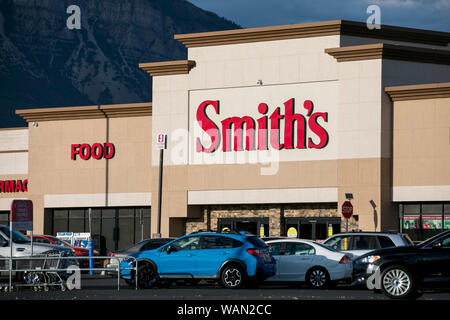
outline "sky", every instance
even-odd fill
[[[187,0],[195,5],[205,10],[211,11],[240,25],[245,28],[270,26],[333,20],[350,20],[366,22],[371,13],[367,13],[367,8],[371,5],[378,5],[381,11],[381,24],[432,30],[450,32],[450,0]]]

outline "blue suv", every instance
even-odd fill
[[[227,288],[239,288],[246,282],[255,282],[262,281],[271,276],[275,275],[275,260],[271,255],[267,246],[259,237],[242,233],[216,233],[212,232],[204,233],[199,232],[183,236],[157,249],[144,251],[132,254],[138,262],[138,286],[142,288],[149,288],[166,280],[174,280],[183,279],[191,281],[196,281],[202,279],[214,279]],[[121,276],[129,285],[134,285],[135,274],[133,270],[121,270]],[[127,268],[134,267],[135,260],[131,258],[121,262],[121,268]]]

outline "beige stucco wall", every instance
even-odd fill
[[[20,180],[25,181],[28,177],[28,128],[8,128],[0,130],[0,181],[11,180]],[[10,209],[12,200],[17,199],[27,199],[28,195],[28,192],[10,192],[6,193],[0,193],[0,211],[9,211]]]
[[[37,126],[30,125],[29,152],[29,197],[34,201],[35,223],[34,227],[36,232],[43,232],[44,224],[44,207],[70,207],[150,205],[151,199],[151,116],[135,117],[45,121],[40,121]],[[71,160],[71,145],[85,143],[89,144],[111,142],[115,147],[115,156],[111,159],[97,159],[81,160],[78,155],[76,160]]]
[[[450,194],[450,98],[441,98],[439,99],[431,99],[398,101],[394,102],[394,157],[393,161],[394,169],[393,181],[394,185],[394,201],[436,201],[449,200]]]
[[[353,193],[354,214],[359,216],[359,228],[366,230],[380,230],[388,227],[382,224],[382,215],[392,215],[390,198],[385,195],[390,193],[391,128],[385,126],[386,116],[382,103],[382,59],[344,62],[340,63],[324,52],[325,48],[339,47],[340,36],[325,36],[321,37],[205,47],[188,49],[188,59],[196,61],[196,66],[187,74],[180,75],[158,76],[153,78],[153,134],[163,132],[169,135],[169,141],[164,160],[163,216],[177,218],[177,223],[183,223],[183,218],[199,216],[188,210],[190,191],[197,191],[195,203],[212,201],[221,197],[225,203],[255,203],[254,192],[267,189],[269,196],[260,198],[260,203],[273,203],[286,201],[286,197],[279,196],[285,191],[295,195],[316,194],[322,190],[336,190],[336,200],[339,214],[347,192]],[[313,90],[314,100],[321,101],[315,107],[315,112],[329,112],[329,125],[327,129],[331,141],[328,149],[316,150],[306,155],[309,150],[301,150],[305,156],[295,150],[285,150],[276,166],[276,174],[261,175],[262,164],[232,162],[228,165],[214,162],[197,163],[191,159],[194,151],[195,136],[187,134],[195,121],[195,111],[200,100],[208,99],[226,101],[228,106],[233,105],[233,111],[225,111],[218,121],[234,113],[238,116],[250,115],[256,118],[254,110],[260,97],[269,97],[276,106],[269,105],[269,113],[288,99],[294,97],[298,103],[297,112],[301,112],[301,102]],[[157,208],[157,180],[153,180],[152,214]],[[153,149],[154,176],[158,171],[158,150]],[[170,220],[162,218],[162,233],[168,235]],[[391,219],[385,218],[391,224],[389,229],[395,229],[396,218]],[[257,85],[257,80],[262,80],[263,86]],[[278,189],[278,192],[270,193],[270,189]],[[249,199],[243,199],[242,194],[248,195]],[[156,219],[151,225],[156,228]]]

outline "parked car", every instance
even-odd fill
[[[354,256],[360,256],[374,250],[384,248],[402,246],[410,246],[414,244],[408,236],[409,235],[398,233],[365,232],[351,232],[347,233],[341,233],[331,236],[322,243],[336,250],[350,253]]]
[[[89,249],[85,248],[79,247],[74,246],[67,242],[54,236],[48,235],[33,235],[33,243],[40,243],[49,244],[66,247],[66,248],[70,248],[74,251],[76,256],[89,256]],[[89,267],[89,260],[83,260],[79,259],[79,265],[83,268]],[[93,250],[94,257],[99,255],[97,250]],[[94,262],[97,266],[99,264],[99,260],[94,260]],[[29,238],[31,236],[26,236]]]
[[[450,289],[450,231],[446,231],[427,240],[417,245],[382,249],[373,251],[358,258],[354,261],[353,279],[357,282],[364,282],[377,271],[379,275],[379,282],[381,291],[387,296],[394,299],[405,298],[417,298],[421,291],[429,289]]]
[[[11,257],[10,239],[12,239],[12,257],[23,257],[54,253],[58,253],[63,257],[68,257],[76,255],[73,249],[51,244],[37,243],[33,243],[32,247],[31,241],[25,236],[19,232],[13,230],[12,233],[9,227],[0,225],[0,258],[7,258]],[[73,264],[77,264],[77,261],[73,260],[64,260],[62,264],[62,268]],[[13,272],[19,280],[24,280],[24,272]],[[16,265],[17,261],[15,261],[13,265]],[[8,273],[2,272],[3,275]],[[2,265],[6,265],[3,262]]]
[[[217,233],[209,232],[205,233],[196,233],[180,237],[158,249],[130,254],[138,260],[138,286],[142,288],[150,288],[162,280],[189,279],[206,279],[218,281],[223,286],[227,288],[239,288],[245,283],[262,281],[271,276],[275,275],[275,261],[270,254],[268,246],[258,237],[241,233]],[[121,270],[121,277],[131,281],[135,276],[132,270]],[[134,259],[130,258],[121,262],[121,268],[129,268],[134,266]]]
[[[351,255],[340,252],[324,245],[310,240],[292,239],[283,239],[267,241],[270,251],[276,262],[276,275],[267,279],[267,281],[283,281],[305,282],[310,288],[327,288],[332,282],[343,281],[350,281],[352,274],[352,268]]]
[[[126,249],[118,251],[112,252],[108,255],[111,257],[117,257],[115,258],[109,259],[106,268],[116,268],[120,265],[118,264],[124,259],[119,256],[126,256],[147,250],[151,250],[159,248],[170,241],[174,240],[174,238],[156,238],[152,239],[146,239]],[[110,274],[114,272],[109,271]]]
[[[25,236],[19,232],[13,230],[12,234],[13,250],[13,257],[31,256],[31,241]],[[63,252],[69,255],[75,254],[74,250],[56,245],[53,244],[35,243],[33,245],[33,255],[41,254],[50,251],[55,250],[59,252]],[[10,257],[11,254],[9,245],[11,233],[10,228],[6,226],[0,226],[0,256],[5,257]]]

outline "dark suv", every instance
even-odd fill
[[[179,238],[157,249],[138,252],[130,255],[136,258],[138,265],[138,287],[148,288],[168,280],[179,280],[214,279],[227,288],[237,288],[242,286],[245,281],[252,280],[261,281],[275,274],[275,260],[271,255],[268,247],[262,240],[255,236],[242,233],[209,233],[194,233]],[[121,262],[121,268],[128,268],[128,270],[121,270],[121,277],[133,286],[135,276],[130,267],[134,267],[134,259],[130,259]]]
[[[361,256],[354,261],[353,270],[353,277],[356,281],[361,282],[368,281],[369,288],[380,289],[386,295],[391,298],[413,298],[417,297],[419,292],[429,289],[450,289],[450,231],[446,231],[427,240],[417,245],[382,249],[373,251]]]

